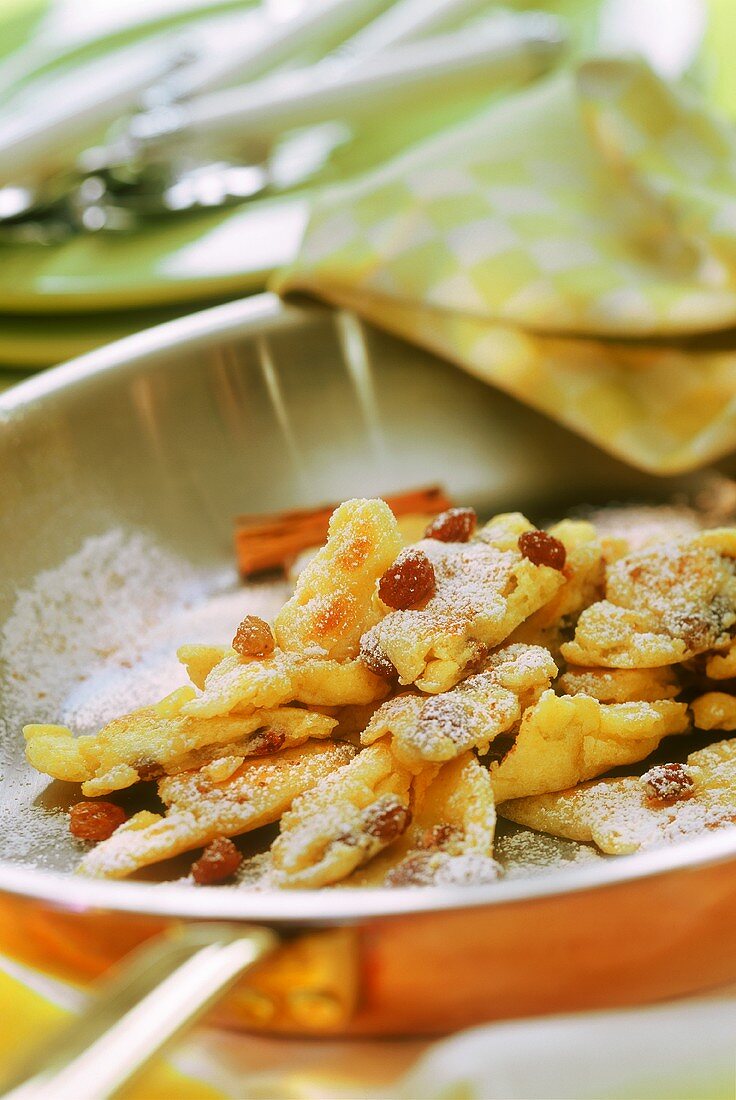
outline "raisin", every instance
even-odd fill
[[[361,640],[360,645],[359,660],[375,675],[390,681],[396,677],[397,671],[394,665],[388,658],[378,643],[368,636],[364,636]]]
[[[424,537],[430,539],[434,539],[444,542],[467,542],[476,530],[477,518],[475,511],[471,508],[458,507],[449,509],[436,516],[426,529]]]
[[[109,802],[90,802],[77,803],[71,807],[69,828],[72,835],[79,839],[95,841],[100,841],[108,839],[120,825],[126,821],[126,813],[121,807]]]
[[[385,883],[388,887],[424,886],[432,884],[437,864],[435,855],[430,852],[417,852],[409,855],[386,874]]]
[[[694,781],[686,766],[680,763],[671,763],[654,766],[640,778],[648,799],[654,801],[669,804],[688,799],[694,795]]]
[[[247,657],[257,656],[264,657],[270,656],[274,652],[275,644],[270,626],[261,618],[247,614],[238,626],[232,645],[238,654]]]
[[[534,530],[525,532],[519,537],[518,546],[522,556],[528,559],[536,566],[547,566],[562,571],[566,561],[566,548],[562,542],[543,530]]]
[[[233,842],[224,836],[212,841],[206,846],[198,860],[192,865],[191,871],[194,881],[199,885],[209,885],[223,881],[231,877],[238,869],[242,861],[241,854]]]
[[[681,637],[690,650],[703,650],[712,646],[729,623],[730,606],[721,596],[716,596],[708,607],[692,613],[665,617],[665,627],[674,637]]]
[[[433,594],[436,586],[434,568],[427,555],[420,550],[411,548],[402,552],[391,567],[384,573],[379,582],[379,595],[384,604],[395,609],[404,610],[415,606]]]
[[[425,850],[430,849],[445,848],[458,841],[462,838],[462,832],[458,827],[447,824],[436,824],[423,832],[417,843],[417,847]]]
[[[708,648],[713,642],[717,636],[713,629],[713,624],[708,622],[703,615],[692,614],[679,616],[673,621],[667,621],[665,625],[675,637],[681,637],[689,650],[697,650]]]
[[[370,807],[364,816],[364,831],[386,843],[391,842],[405,831],[411,820],[411,815],[409,810],[399,803],[387,804]]]
[[[270,728],[266,728],[257,732],[248,747],[248,757],[259,757],[271,755],[279,751],[285,743],[286,739],[286,733],[280,730]]]

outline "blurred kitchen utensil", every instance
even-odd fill
[[[141,107],[157,117],[186,97],[224,87],[234,77],[250,81],[276,69],[290,59],[321,56],[386,6],[388,0],[319,0],[288,20],[278,21],[253,11],[227,12],[192,26],[164,33],[43,76],[17,92],[6,105],[0,127],[0,224],[14,224],[33,211],[64,224],[63,207],[78,176],[74,158],[103,131]],[[124,143],[126,159],[131,160],[135,151]],[[83,174],[90,167],[82,161]]]
[[[162,140],[215,142],[234,139],[243,144],[251,139],[272,140],[285,128],[309,125],[337,116],[351,118],[381,111],[389,104],[402,104],[414,95],[449,94],[456,88],[471,85],[494,87],[505,82],[523,81],[539,74],[559,58],[565,39],[560,21],[533,13],[531,17],[498,20],[492,16],[479,24],[395,48],[346,71],[342,63],[328,60],[304,70],[270,77],[256,83],[199,96],[186,102],[162,119],[153,112],[136,115],[128,125],[132,140],[150,144]]]
[[[273,75],[243,86],[170,101],[133,116],[123,133],[108,146],[84,154],[79,163],[90,175],[78,185],[58,193],[22,191],[18,210],[12,205],[19,188],[5,189],[5,233],[16,240],[53,241],[76,229],[124,231],[134,229],[141,218],[239,203],[265,191],[272,180],[267,167],[269,150],[283,131],[312,126],[337,118],[343,121],[369,117],[389,107],[408,107],[435,91],[447,96],[476,88],[489,91],[503,84],[532,79],[559,58],[566,38],[559,20],[536,13],[489,18],[469,27],[400,46],[371,58],[328,59],[306,69]],[[324,158],[318,147],[314,162],[318,167]],[[2,225],[3,194],[0,190],[0,221]]]

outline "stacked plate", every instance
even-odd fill
[[[5,370],[0,385],[16,379],[18,369],[27,370],[55,363],[202,305],[262,288],[270,271],[292,258],[304,227],[307,205],[303,191],[259,199],[239,208],[204,210],[179,217],[152,219],[137,231],[117,234],[74,232],[53,244],[19,240],[15,225],[0,234],[0,364]],[[82,74],[88,65],[158,39],[186,36],[226,18],[242,17],[244,30],[258,34],[252,4],[201,0],[158,0],[93,6],[83,1],[28,3],[8,0],[0,14],[0,135],[12,125],[11,111],[20,94],[30,106],[35,98],[52,121],[54,82],[74,70]],[[0,151],[0,188],[15,185],[12,167],[4,165]]]
[[[550,13],[500,12],[487,0],[287,0],[117,0],[94,6],[87,0],[3,0],[0,24],[0,363],[4,377],[56,363],[133,332],[197,308],[262,289],[273,270],[292,261],[304,231],[312,195],[377,164],[488,104],[489,97],[545,71],[557,58],[565,33]],[[140,202],[140,182],[131,187],[126,172],[137,171],[141,146],[149,153],[152,128],[157,141],[146,182],[165,164],[168,209],[125,209],[123,222],[99,213],[95,189],[115,178],[124,202]],[[181,199],[181,181],[170,172],[223,166],[246,181],[245,193],[223,196],[220,176],[209,175],[193,203]]]

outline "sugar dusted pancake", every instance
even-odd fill
[[[733,826],[736,822],[736,739],[718,743],[692,753],[685,764],[657,765],[640,778],[606,779],[554,794],[521,799],[504,803],[500,811],[504,817],[542,832],[583,842],[594,842],[604,853],[619,855],[677,842]]]

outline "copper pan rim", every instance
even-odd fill
[[[226,888],[207,892],[186,885],[88,880],[0,862],[0,892],[44,902],[70,910],[93,910],[190,920],[261,922],[276,926],[319,926],[343,924],[415,914],[499,906],[548,899],[629,884],[639,880],[718,865],[736,861],[736,830],[638,854],[607,859],[592,865],[560,871],[553,875],[502,881],[492,884],[459,888],[334,889],[326,891],[283,890],[246,891]]]

